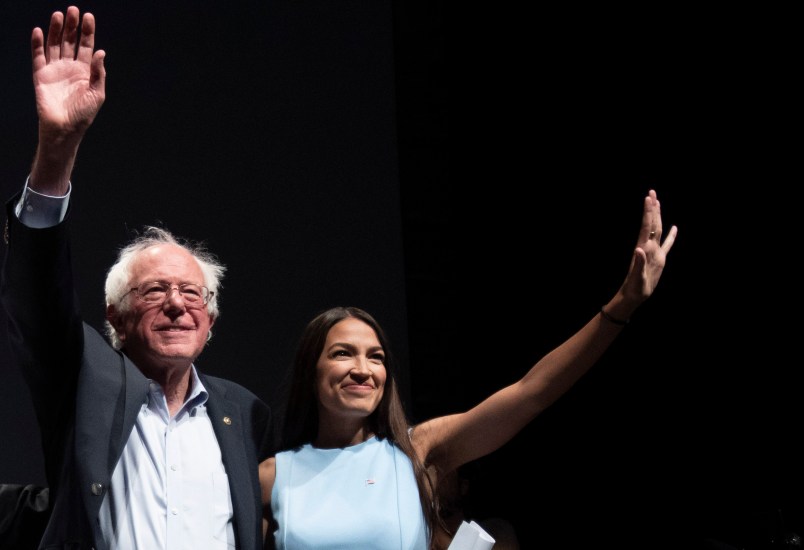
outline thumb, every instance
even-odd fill
[[[105,95],[105,88],[106,72],[104,62],[106,54],[104,50],[98,50],[93,55],[90,67],[90,87],[95,91],[101,94],[102,96]]]

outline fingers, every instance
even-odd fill
[[[74,6],[70,6],[67,10],[62,36],[61,45],[61,59],[75,59],[76,47],[79,31],[79,12],[78,8]]]
[[[655,240],[660,241],[661,235],[661,220],[659,204],[654,190],[650,190],[648,194],[644,199],[643,208],[643,217],[638,242],[645,242],[649,240]]]
[[[668,253],[673,246],[678,231],[677,226],[673,225],[667,235],[664,241],[661,246],[665,253]]]
[[[64,22],[64,14],[60,12],[54,12],[51,17],[50,24],[47,35],[47,42],[45,54],[47,62],[59,60],[61,57],[61,41]]]
[[[650,190],[648,194],[645,198],[645,202],[642,227],[640,235],[640,239],[653,240],[660,246],[664,254],[668,253],[674,245],[678,230],[677,226],[673,225],[663,240],[663,230],[660,203],[654,190]]]
[[[42,47],[42,31],[38,28],[34,29],[32,36],[32,54],[34,61],[34,69],[41,68],[44,64],[64,59],[75,59],[89,64],[92,60],[95,37],[95,19],[91,13],[84,14],[82,21],[78,7],[70,6],[66,11],[66,15],[59,11],[52,13],[47,35],[47,41],[42,52],[44,59],[40,59],[40,53],[38,49]]]
[[[655,191],[650,190],[644,200],[644,208],[638,243],[634,251],[633,258],[623,288],[625,292],[639,302],[649,297],[655,289],[665,264],[665,257],[674,244],[678,231],[676,226],[671,226],[663,240],[663,230],[660,204]]]
[[[44,67],[47,63],[46,53],[44,45],[44,37],[42,29],[38,27],[33,29],[31,40],[31,44],[33,69],[34,73]]]
[[[79,61],[87,63],[91,63],[93,56],[95,36],[95,21],[94,16],[90,13],[85,13],[82,20],[80,38],[80,42],[76,58]]]

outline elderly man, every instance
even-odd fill
[[[218,286],[225,269],[202,245],[178,238],[162,228],[148,228],[121,251],[106,280],[107,332],[111,343],[81,320],[72,278],[68,222],[72,168],[81,142],[105,100],[104,51],[95,49],[95,18],[72,5],[64,12],[53,12],[46,38],[41,28],[34,28],[31,38],[34,88],[39,119],[39,143],[30,175],[23,189],[7,203],[6,252],[1,297],[8,314],[11,348],[29,386],[41,430],[51,513],[40,547],[115,549],[261,549],[264,534],[257,463],[271,453],[271,415],[268,406],[246,389],[230,381],[202,374],[193,363],[205,347],[217,315]]]

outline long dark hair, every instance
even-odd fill
[[[377,408],[368,418],[370,430],[380,439],[387,439],[399,448],[411,461],[426,522],[431,535],[439,522],[437,496],[432,480],[425,466],[416,456],[408,433],[410,425],[398,391],[395,366],[384,331],[375,319],[364,310],[354,307],[335,307],[322,312],[310,321],[304,330],[298,345],[285,404],[280,449],[296,449],[307,443],[312,443],[317,435],[319,423],[316,390],[316,366],[331,328],[339,322],[347,318],[355,318],[365,323],[373,329],[385,354],[385,366],[387,374],[383,396]]]

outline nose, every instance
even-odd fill
[[[367,378],[372,375],[372,371],[369,365],[369,362],[367,358],[363,356],[359,356],[355,358],[355,363],[351,371],[357,375]]]
[[[186,305],[178,286],[174,285],[167,288],[166,295],[162,308],[168,310],[184,310]]]

